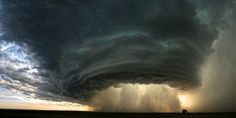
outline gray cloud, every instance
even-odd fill
[[[105,0],[39,0],[41,1],[26,0],[22,2],[15,0],[2,1],[1,19],[2,31],[4,31],[2,38],[21,43],[23,42],[31,46],[33,51],[44,60],[40,65],[47,73],[39,73],[38,76],[42,76],[47,84],[39,84],[38,93],[48,92],[53,94],[81,100],[88,100],[94,96],[97,92],[111,86],[115,86],[120,83],[132,83],[149,84],[151,83],[166,84],[179,89],[190,89],[200,87],[201,83],[199,72],[201,65],[205,62],[208,55],[212,52],[211,48],[213,40],[219,37],[230,38],[234,37],[234,33],[230,32],[235,30],[234,21],[235,17],[234,2],[229,0],[219,1],[159,0],[121,0],[117,1]],[[220,56],[225,56],[225,54],[215,51]],[[18,70],[14,77],[20,77]],[[38,95],[44,98],[44,94]],[[25,73],[25,69],[20,73]],[[225,48],[229,45],[222,46]]]
[[[216,33],[214,30],[210,30],[197,19],[195,9],[192,4],[187,1],[183,1],[179,2],[175,1],[136,1],[138,2],[131,1],[127,2],[122,1],[111,3],[105,1],[101,1],[108,5],[104,6],[95,2],[92,4],[98,4],[96,8],[97,10],[108,11],[103,14],[103,17],[115,23],[116,24],[111,26],[104,23],[98,23],[99,27],[104,29],[108,28],[112,31],[107,33],[103,31],[100,35],[91,36],[80,41],[74,41],[70,43],[64,48],[63,55],[60,62],[60,66],[62,74],[62,87],[66,95],[72,97],[81,99],[85,98],[89,98],[94,95],[94,91],[106,88],[119,83],[143,83],[147,84],[154,83],[163,83],[178,88],[183,89],[199,86],[198,73],[199,66],[201,65],[204,57],[209,54],[211,45],[212,42]],[[135,16],[124,13],[124,9],[135,11]],[[112,19],[112,17],[122,18],[122,22],[118,19]],[[116,8],[111,8],[108,6],[117,6]],[[99,21],[96,16],[94,21]],[[121,4],[126,4],[123,6],[119,6]],[[130,7],[134,5],[136,7]],[[90,15],[96,15],[91,13]]]

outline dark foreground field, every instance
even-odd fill
[[[121,113],[101,112],[88,112],[68,111],[50,111],[30,110],[11,110],[1,109],[0,112],[0,118],[9,118],[13,117],[22,118],[171,118],[169,117],[178,118],[227,118],[231,117],[232,118],[236,118],[236,113],[185,113],[187,114],[179,113]]]

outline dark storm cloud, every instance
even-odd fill
[[[197,73],[203,59],[210,51],[211,44],[214,38],[215,32],[208,30],[207,26],[203,25],[196,16],[195,8],[193,4],[186,0],[107,0],[44,0],[37,1],[29,0],[21,1],[15,0],[2,1],[2,16],[1,21],[3,25],[3,31],[7,32],[3,35],[8,39],[26,43],[33,47],[35,51],[47,61],[47,65],[52,69],[57,71],[57,85],[64,94],[70,97],[79,98],[84,98],[91,97],[95,91],[120,83],[165,83],[175,87],[186,88],[199,85]]]
[[[207,30],[207,27],[200,23],[196,16],[195,10],[194,6],[187,1],[144,1],[118,1],[120,2],[110,3],[106,6],[100,5],[96,2],[96,11],[101,11],[101,13],[90,14],[98,24],[98,28],[102,30],[100,35],[91,36],[84,39],[87,39],[76,44],[76,41],[66,47],[60,64],[63,80],[62,86],[66,95],[77,98],[90,97],[91,93],[93,96],[93,91],[102,89],[120,83],[142,83],[146,84],[155,83],[164,83],[174,87],[185,88],[189,88],[200,85],[197,74],[199,67],[202,63],[202,59],[210,52],[210,48],[213,38],[213,33]],[[109,21],[110,19],[111,24],[104,22],[99,23],[99,20],[96,20],[96,15],[100,15],[105,19],[101,21]],[[130,14],[130,11],[134,11],[134,13]],[[109,32],[105,30],[109,28]]]

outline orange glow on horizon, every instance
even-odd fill
[[[58,101],[59,104],[55,103],[29,103],[13,102],[0,102],[0,108],[3,109],[19,109],[36,110],[55,110],[72,111],[94,111],[94,108],[90,106],[86,105],[74,104],[67,105],[69,104],[62,104],[64,103],[60,104]]]

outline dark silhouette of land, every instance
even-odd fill
[[[14,117],[21,118],[171,118],[169,117],[178,118],[223,118],[236,117],[236,113],[225,113],[227,112],[221,113],[176,113],[133,113],[113,112],[93,112],[73,111],[53,111],[33,110],[17,110],[1,109],[0,112],[0,118],[10,118]]]

